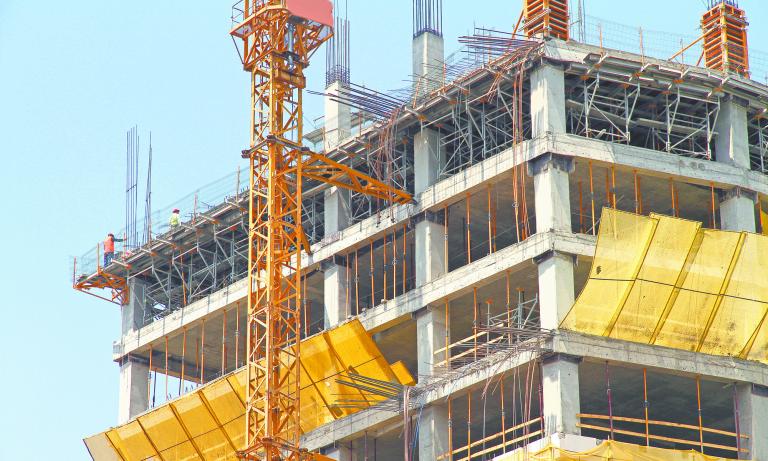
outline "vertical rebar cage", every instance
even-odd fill
[[[541,35],[545,37],[552,37],[564,40],[569,40],[569,12],[567,0],[525,0],[524,13],[525,20],[524,29],[527,36],[530,37]]]
[[[727,72],[737,73],[745,77],[749,77],[749,58],[747,34],[747,28],[748,24],[744,10],[740,9],[736,0],[711,0],[709,4],[710,8],[702,17],[701,25],[704,38],[704,54],[706,67]]]
[[[434,34],[438,36],[442,36],[442,0],[413,0],[413,36],[416,37],[426,32]]]
[[[349,23],[347,18],[335,17],[335,34],[331,37],[326,46],[326,89],[334,83],[338,82],[347,87],[350,82],[350,46]]]

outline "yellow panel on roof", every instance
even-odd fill
[[[158,451],[164,461],[198,460],[213,461],[237,460],[236,450],[244,446],[245,424],[244,408],[246,377],[245,369],[241,369],[176,400],[155,409],[141,416],[135,421],[84,440],[93,459],[99,461],[159,459]],[[393,371],[370,336],[359,321],[355,320],[335,329],[302,341],[301,423],[302,430],[309,431],[321,425],[357,411],[362,408],[380,401],[382,397],[364,395],[361,391],[339,384],[336,380],[346,377],[348,372],[354,372],[370,378],[410,385],[414,380],[402,363],[397,371]],[[360,403],[353,408],[337,406],[338,399],[353,400]]]
[[[589,278],[582,292],[561,324],[562,328],[589,334],[712,354],[737,357],[768,362],[768,321],[768,277],[763,276],[768,270],[768,237],[755,234],[702,229],[699,223],[657,215],[646,217],[607,208],[603,211],[595,255]]]

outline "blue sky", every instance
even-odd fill
[[[144,140],[151,129],[154,149],[154,204],[162,206],[242,166],[239,152],[248,142],[248,77],[242,70],[228,32],[231,0],[194,2],[176,0],[117,2],[0,0],[0,195],[3,199],[0,232],[0,306],[4,319],[0,332],[0,460],[89,459],[81,439],[115,424],[117,413],[118,368],[111,360],[111,344],[119,335],[119,307],[71,290],[71,255],[83,253],[110,231],[124,227],[125,131],[137,123]],[[410,72],[411,0],[348,0],[352,28],[352,80],[380,89],[401,87]],[[620,23],[695,36],[703,0],[645,1],[586,0],[589,14]],[[457,49],[456,37],[480,25],[511,31],[520,10],[520,0],[444,0],[446,50]],[[754,48],[768,50],[768,7],[763,0],[742,0],[751,21],[750,40]],[[309,89],[322,90],[324,59],[318,54],[308,75]],[[307,95],[307,117],[321,116],[321,100]]]

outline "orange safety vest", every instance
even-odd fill
[[[113,239],[109,237],[107,237],[104,241],[104,252],[107,253],[114,253],[115,249],[114,248],[114,243],[115,243]]]

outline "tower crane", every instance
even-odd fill
[[[250,148],[242,152],[250,165],[248,294],[247,303],[247,348],[246,423],[245,447],[238,456],[245,460],[307,460],[307,452],[300,449],[300,359],[302,250],[311,251],[302,227],[302,181],[313,180],[352,190],[395,203],[406,203],[412,200],[410,195],[319,153],[312,152],[302,146],[303,126],[302,91],[306,85],[304,71],[312,54],[333,34],[333,6],[329,0],[242,0],[233,6],[233,27],[229,33],[241,42],[238,47],[244,70],[250,73],[251,103]]]

